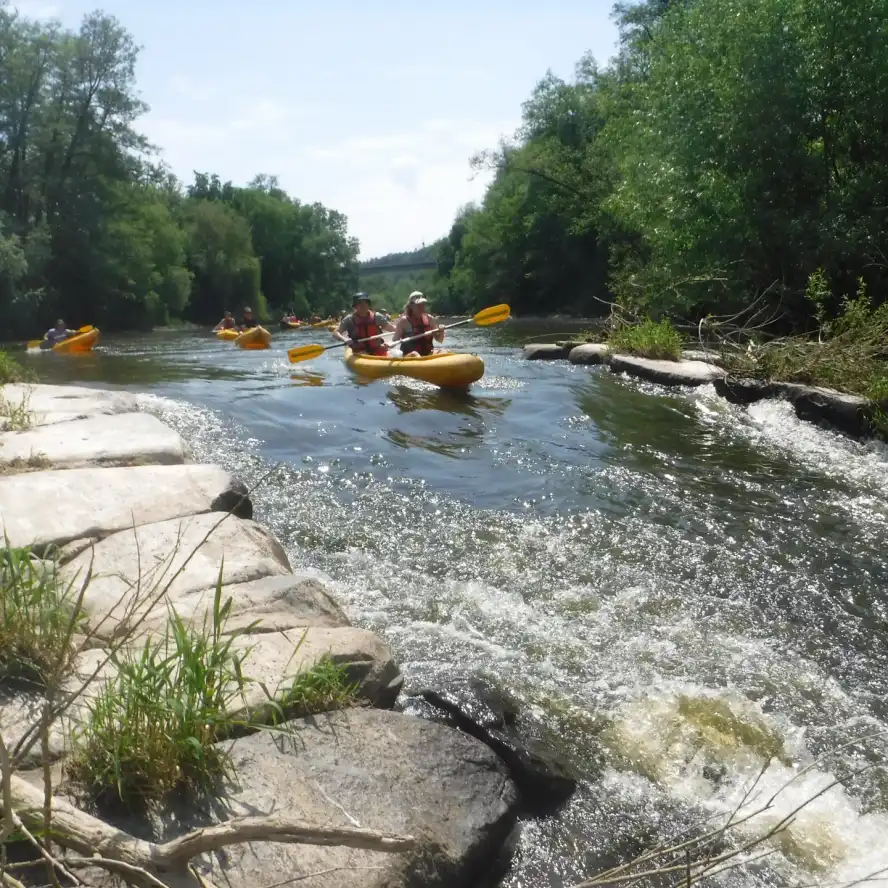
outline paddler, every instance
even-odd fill
[[[243,331],[254,328],[258,326],[258,321],[256,320],[251,308],[248,306],[243,308],[243,314],[239,329]]]
[[[43,340],[53,345],[75,335],[75,331],[68,329],[64,320],[60,318],[56,322],[54,326],[45,333]]]
[[[346,315],[333,332],[334,337],[350,345],[353,352],[385,356],[389,348],[382,338],[369,342],[358,342],[360,340],[393,331],[395,327],[380,313],[373,311],[371,299],[366,292],[359,292],[354,297],[352,314]]]
[[[231,312],[226,310],[224,313],[223,319],[218,323],[214,329],[214,333],[224,329],[232,329],[236,327],[235,321]]]
[[[427,313],[428,301],[420,291],[413,291],[410,295],[403,314],[398,320],[395,326],[395,339],[399,340],[422,334],[429,334],[410,342],[401,342],[401,350],[405,357],[412,357],[430,355],[434,350],[434,341],[442,342],[445,334],[444,328],[440,326],[436,319]]]

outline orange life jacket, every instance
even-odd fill
[[[363,318],[353,315],[353,319],[355,332],[353,338],[358,340],[380,335],[383,331],[376,321],[376,312],[371,312],[367,317]],[[352,347],[353,352],[385,356],[388,351],[388,346],[382,339],[369,342],[361,343]]]
[[[433,336],[424,336],[420,339],[417,339],[410,342],[405,342],[401,344],[402,353],[405,355],[415,351],[422,356],[432,354],[434,348]],[[412,320],[408,318],[409,329],[404,338],[408,338],[422,333],[426,333],[437,328],[432,325],[428,315],[424,313],[418,321]]]

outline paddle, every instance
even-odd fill
[[[480,326],[488,326],[506,321],[510,315],[510,307],[506,304],[501,304],[484,309],[472,317],[444,326],[438,329],[448,329],[470,323],[474,323]],[[319,356],[328,350],[347,346],[349,342],[338,342],[329,346],[324,346],[317,344],[295,347],[288,351],[288,356],[291,363],[295,363],[313,359]],[[433,335],[435,331],[426,331],[426,332],[402,339],[391,344],[395,345]],[[385,334],[378,335],[359,340],[357,342],[367,342],[382,338]]]
[[[55,343],[51,343],[47,340],[42,339],[40,340],[32,340],[27,342],[26,347],[27,349],[36,348],[51,348]],[[81,334],[89,332],[95,328],[91,325],[86,325],[76,330],[77,334]]]

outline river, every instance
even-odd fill
[[[359,383],[345,370],[337,350],[309,363],[289,365],[284,348],[314,340],[305,332],[276,332],[272,351],[242,352],[201,332],[109,337],[88,357],[37,354],[26,359],[44,381],[103,385],[142,392],[149,407],[182,433],[198,459],[218,462],[251,484],[279,465],[255,496],[256,514],[283,542],[294,565],[323,573],[352,619],[388,639],[411,687],[446,685],[455,678],[479,675],[522,701],[522,730],[555,742],[586,776],[573,800],[555,816],[527,823],[503,888],[568,886],[644,844],[665,839],[683,826],[734,809],[752,779],[770,796],[794,777],[766,816],[774,822],[838,777],[849,780],[806,806],[766,859],[721,880],[736,886],[847,882],[888,866],[888,637],[888,452],[879,443],[861,444],[798,421],[787,404],[773,402],[740,409],[720,400],[711,388],[669,391],[593,368],[523,361],[519,344],[547,329],[514,321],[501,328],[452,331],[451,345],[482,354],[487,373],[467,397],[444,393],[418,383]]]

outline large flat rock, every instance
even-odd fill
[[[663,385],[674,385],[697,386],[709,383],[725,375],[725,371],[711,364],[698,361],[682,361],[654,360],[631,356],[613,354],[606,361],[613,372],[621,372]]]
[[[243,630],[258,620],[260,625],[254,632],[281,632],[304,627],[341,627],[351,625],[340,607],[317,578],[300,573],[264,576],[249,582],[225,585],[223,595],[233,601],[226,630],[232,632]],[[202,624],[212,613],[215,589],[203,589],[190,594],[178,595],[175,602],[176,610],[181,618],[190,624]],[[154,611],[144,622],[145,629],[155,633],[167,622],[166,611]]]
[[[328,826],[358,826],[427,839],[426,851],[390,854],[330,847],[259,842],[228,847],[223,853],[198,858],[195,865],[216,884],[236,888],[249,888],[286,882],[321,888],[403,888],[434,885],[438,888],[462,888],[483,883],[478,874],[492,863],[512,827],[518,809],[517,792],[502,763],[491,750],[473,738],[445,726],[393,712],[367,709],[345,711],[288,722],[291,737],[260,733],[236,741],[230,749],[237,774],[221,805],[181,811],[152,823],[155,840],[167,840],[199,827],[246,815],[276,814]],[[118,824],[135,832],[139,826],[120,820]]]
[[[81,538],[102,538],[127,528],[215,510],[227,505],[239,488],[244,495],[246,490],[221,468],[210,465],[179,465],[76,469],[35,472],[23,475],[0,476],[0,533],[5,532],[12,546],[32,546],[39,551],[50,545],[60,546]]]
[[[135,412],[137,408],[137,400],[131,393],[81,387],[35,384],[8,384],[0,388],[0,394],[7,401],[16,405],[24,404],[31,413],[33,424],[37,426],[47,425],[100,415]]]
[[[244,583],[270,576],[289,574],[290,568],[286,553],[273,535],[255,522],[217,513],[204,514],[146,525],[113,534],[80,554],[62,567],[59,573],[64,580],[82,582],[92,562],[92,577],[84,598],[84,607],[89,616],[89,624],[102,637],[108,637],[123,619],[130,623],[150,610],[156,614],[164,613],[167,603],[177,606],[181,599],[215,588],[221,576],[222,585]]]
[[[0,435],[0,467],[41,457],[54,468],[70,468],[91,466],[181,464],[185,461],[184,445],[179,435],[151,414],[136,412],[97,416],[42,426],[21,432],[6,432]]]

